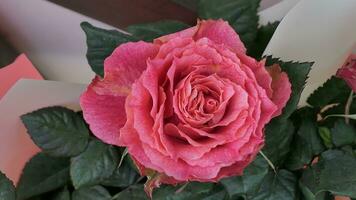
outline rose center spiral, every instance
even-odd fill
[[[198,74],[194,72],[190,74],[179,83],[175,91],[175,99],[176,103],[175,112],[181,121],[185,123],[189,124],[195,127],[199,127],[207,125],[212,125],[218,122],[222,118],[225,108],[226,104],[224,96],[224,92],[226,87],[226,82],[220,78],[217,74]]]

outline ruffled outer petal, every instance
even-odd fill
[[[276,65],[271,66],[266,68],[265,65],[265,59],[259,62],[252,58],[244,54],[238,54],[238,55],[242,62],[252,70],[256,79],[258,83],[266,92],[268,96],[277,107],[277,109],[272,116],[273,117],[280,115],[282,113],[282,109],[286,106],[291,94],[291,84],[287,74],[281,70],[280,66]]]
[[[122,87],[126,87],[130,88],[132,83],[137,79],[138,79],[147,66],[146,63],[147,59],[155,56],[159,50],[159,46],[151,43],[148,43],[141,41],[137,42],[131,42],[123,44],[116,48],[113,53],[109,57],[105,59],[104,64],[104,80],[108,76],[116,76],[116,81],[114,84]]]
[[[91,130],[98,138],[107,143],[117,145],[119,135],[119,131],[121,127],[125,124],[126,120],[125,109],[125,102],[126,96],[122,95],[121,97],[118,93],[111,92],[113,93],[101,93],[102,88],[97,86],[99,85],[103,87],[107,90],[106,86],[110,86],[110,82],[107,84],[103,81],[96,77],[86,90],[82,95],[80,99],[80,104],[83,111],[83,115],[85,120],[89,125]]]
[[[119,130],[126,123],[125,104],[125,100],[131,89],[131,85],[141,74],[146,68],[146,61],[147,59],[156,55],[158,50],[158,46],[150,43],[140,42],[134,43],[127,43],[116,48],[112,55],[105,60],[104,67],[104,78],[102,79],[96,77],[81,96],[80,101],[81,107],[83,111],[83,115],[91,130],[98,138],[109,144],[118,144]]]
[[[282,72],[280,66],[276,64],[268,68],[269,73],[272,78],[272,83],[271,85],[273,93],[271,98],[274,104],[277,105],[277,111],[275,111],[272,117],[279,116],[282,112],[282,110],[286,105],[290,97],[292,91],[291,88],[291,84],[289,80],[288,75],[284,72]]]
[[[199,21],[197,25],[188,29],[175,33],[171,34],[155,39],[154,43],[158,44],[162,44],[167,42],[172,39],[177,38],[192,38],[196,40],[203,38],[207,38],[216,43],[217,44],[222,44],[236,52],[246,53],[246,49],[244,45],[237,34],[231,26],[226,21],[220,20],[203,20]]]
[[[238,56],[241,60],[241,62],[252,70],[257,82],[266,92],[269,98],[270,97],[271,98],[273,92],[271,86],[272,82],[272,78],[268,72],[265,67],[265,60],[263,60],[259,62],[254,59],[255,58],[250,57],[245,54],[238,54]]]
[[[217,44],[223,44],[228,47],[230,47],[233,51],[242,53],[246,53],[246,49],[244,45],[237,34],[234,30],[228,23],[228,22],[221,20],[210,20],[204,21],[205,20],[198,22],[199,29],[194,37],[197,40],[204,37],[209,38],[209,39]]]

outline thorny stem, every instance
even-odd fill
[[[262,156],[267,162],[269,165],[273,170],[276,175],[277,173],[276,169],[274,165],[265,154],[261,151],[258,152],[262,155]]]

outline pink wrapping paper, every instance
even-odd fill
[[[0,99],[2,98],[11,87],[11,86],[15,84],[17,80],[22,79],[20,78],[35,79],[42,80],[43,78],[42,77],[26,56],[25,54],[21,54],[21,55],[17,57],[15,61],[11,64],[5,67],[0,69]]]
[[[29,158],[39,151],[39,150],[34,144],[26,133],[24,126],[19,126],[19,130],[20,134],[13,133],[13,135],[6,135],[0,134],[0,139],[1,143],[0,148],[0,155],[2,155],[0,159],[0,170],[6,173],[7,176],[16,183],[24,165]],[[24,78],[29,79],[35,79],[39,80],[43,79],[39,73],[29,60],[24,54],[20,54],[13,63],[7,66],[0,69],[0,103],[2,99],[11,88],[11,87],[15,85],[17,81]],[[0,112],[0,127],[5,128],[2,132],[6,132],[6,127],[2,126],[2,125],[8,116],[5,112]],[[14,156],[5,156],[7,155],[16,155]]]

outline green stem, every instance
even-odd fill
[[[179,189],[175,191],[175,194],[177,194],[183,191],[185,188],[189,183],[188,181],[187,183],[186,183],[179,188]]]
[[[128,153],[128,149],[126,147],[123,152],[120,160],[118,165],[118,169],[122,164],[124,159]]]
[[[353,99],[353,92],[351,89],[351,92],[348,98],[347,102],[345,106],[345,114],[346,116],[350,114],[350,109]],[[345,120],[346,124],[349,124],[349,118],[345,117]]]
[[[262,156],[267,162],[269,165],[273,170],[276,175],[277,173],[276,169],[274,165],[262,151],[259,151],[259,152]]]
[[[350,119],[352,119],[356,120],[356,114],[344,115],[346,114],[331,114],[333,115],[328,115],[324,117],[324,121],[325,120],[331,117],[342,117]]]

